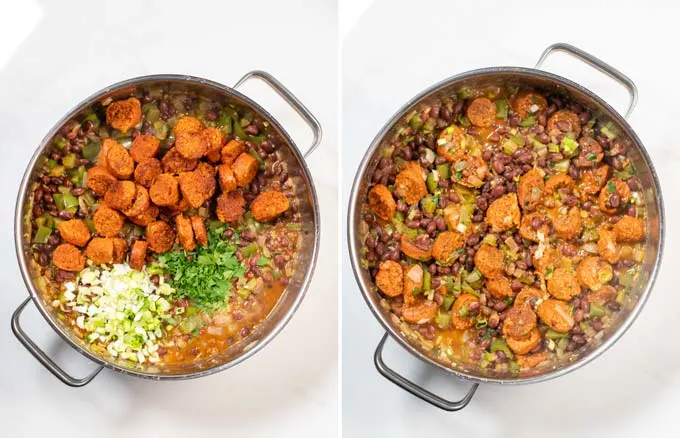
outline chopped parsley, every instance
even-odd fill
[[[610,193],[614,193],[616,190],[616,188],[613,182],[609,181],[607,184],[607,188]]]
[[[238,261],[235,255],[237,247],[229,241],[225,240],[222,234],[224,227],[219,227],[209,232],[208,246],[199,246],[193,251],[188,252],[181,249],[159,255],[156,266],[166,273],[172,275],[168,283],[177,290],[177,295],[181,298],[187,298],[198,307],[206,309],[214,309],[224,305],[231,295],[232,279],[244,277],[245,267]]]
[[[586,159],[591,162],[596,162],[597,158],[595,154],[593,153],[589,153],[586,155]]]

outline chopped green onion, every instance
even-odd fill
[[[605,313],[604,309],[600,306],[594,303],[590,303],[589,314],[590,318],[592,318],[601,317],[605,315]]]
[[[568,171],[570,163],[568,159],[564,159],[564,160],[559,161],[553,165],[553,169],[556,171],[560,172],[565,173]]]
[[[606,126],[604,126],[600,128],[600,132],[610,139],[611,140],[615,139],[616,138],[616,134],[615,134]]]
[[[451,307],[454,301],[454,297],[449,295],[448,295],[444,297],[443,306],[446,311],[450,310]]]
[[[535,117],[531,116],[523,120],[519,123],[519,126],[523,127],[527,127],[534,126],[536,123]]]
[[[570,138],[565,136],[562,140],[561,144],[562,148],[562,152],[568,157],[572,157],[578,154],[579,146],[578,142]]]
[[[625,167],[622,171],[614,171],[614,176],[619,178],[625,181],[629,179],[635,175],[635,171],[632,165],[629,164],[629,165]]]
[[[503,99],[494,102],[496,107],[496,118],[501,119],[506,119],[508,115],[507,101]]]

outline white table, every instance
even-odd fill
[[[346,204],[356,167],[375,134],[400,106],[426,87],[453,74],[481,67],[505,65],[532,67],[545,47],[560,40],[571,43],[599,57],[629,75],[639,87],[639,102],[630,120],[653,159],[664,190],[667,228],[666,255],[657,284],[642,314],[630,330],[611,350],[584,368],[558,379],[535,385],[513,387],[481,386],[469,406],[456,414],[441,411],[404,392],[381,377],[373,367],[372,354],[383,332],[359,294],[345,251],[343,255],[343,332],[342,349],[343,435],[350,437],[388,436],[393,438],[419,436],[492,437],[611,437],[678,436],[676,420],[680,411],[680,351],[677,346],[679,295],[673,271],[678,269],[678,221],[680,210],[680,182],[678,142],[677,57],[668,51],[677,39],[677,10],[651,9],[652,2],[620,2],[578,1],[560,2],[560,7],[551,7],[552,2],[511,2],[500,0],[482,2],[414,1],[376,0],[344,39],[343,80],[343,200]],[[388,341],[386,361],[397,370],[450,398],[460,397],[468,386],[417,361],[392,341]],[[574,80],[595,91],[617,109],[624,110],[628,98],[625,91],[604,76],[564,55],[557,54],[546,63],[545,68]]]
[[[337,313],[337,129],[337,32],[335,3],[304,0],[247,6],[252,2],[157,1],[59,2],[43,0],[5,3],[0,8],[0,183],[4,200],[0,205],[1,250],[0,339],[0,414],[3,437],[60,436],[121,436],[166,437],[209,436],[310,436],[336,436],[338,424]],[[322,244],[316,274],[302,306],[282,333],[252,359],[226,372],[196,380],[176,382],[152,382],[105,371],[83,389],[70,389],[58,381],[27,353],[10,332],[10,313],[27,295],[15,260],[12,227],[16,192],[26,163],[47,130],[76,103],[103,87],[126,78],[153,73],[187,73],[231,85],[252,68],[269,71],[295,93],[323,123],[325,141],[309,160],[321,205]],[[242,90],[269,110],[283,125],[303,150],[311,142],[311,134],[295,113],[263,84],[250,83]],[[25,328],[46,350],[56,355],[75,375],[84,375],[92,366],[65,346],[31,307],[25,313]]]

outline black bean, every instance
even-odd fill
[[[512,127],[517,127],[519,124],[521,120],[519,115],[515,114],[516,115],[511,116],[509,120],[509,125]]]
[[[631,178],[627,180],[627,184],[632,191],[637,191],[641,190],[641,186],[638,179],[636,178]]]
[[[493,198],[497,198],[501,196],[505,193],[505,188],[502,184],[498,184],[500,185],[496,185],[492,190],[491,188],[490,194]]]
[[[607,204],[612,208],[617,208],[620,204],[620,198],[618,194],[616,193],[612,193],[609,198]]]
[[[380,256],[384,255],[386,250],[385,245],[381,242],[380,242],[376,245],[375,249],[375,253],[376,252],[378,256]]]
[[[68,220],[73,219],[74,213],[68,210],[63,210],[58,213],[58,217],[61,219]]]
[[[271,153],[275,152],[275,147],[273,143],[267,140],[263,140],[260,145],[264,152],[271,154]]]
[[[500,300],[496,302],[493,307],[497,312],[501,312],[505,310],[507,308],[507,304],[504,301]]]
[[[445,231],[447,228],[446,222],[442,216],[438,216],[436,219],[436,224],[438,232],[439,231]]]
[[[488,141],[496,143],[500,141],[501,139],[500,135],[496,132],[494,132],[488,136],[487,139]],[[485,158],[486,161],[488,161],[488,158]]]
[[[598,318],[594,318],[590,321],[591,327],[594,329],[592,330],[598,331],[602,330],[603,326],[603,325],[600,319]]]

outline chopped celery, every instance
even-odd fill
[[[491,352],[503,351],[509,359],[513,357],[513,355],[506,342],[505,339],[499,338],[495,338],[492,342],[489,347]]]
[[[155,121],[157,122],[152,123],[156,132],[155,137],[160,140],[165,140],[167,137],[169,129],[168,124],[160,120]]]
[[[426,184],[428,189],[431,193],[434,193],[438,186],[439,180],[439,175],[437,171],[433,169],[428,175],[426,180]]]
[[[431,275],[428,269],[424,271],[423,284],[423,290],[426,291],[431,290]]]
[[[439,178],[446,180],[450,178],[450,168],[449,164],[445,163],[444,164],[440,164],[436,166],[437,171],[439,175]]]
[[[53,143],[58,149],[62,150],[67,146],[68,142],[63,136],[59,135],[54,138]]]
[[[452,296],[447,295],[446,297],[445,295],[442,305],[446,311],[450,310],[451,307],[454,301],[454,297]]]
[[[549,152],[554,153],[559,153],[560,151],[560,146],[553,143],[549,143],[547,147]]]
[[[59,163],[55,160],[51,159],[49,159],[46,164],[48,170],[50,170],[54,168]]]
[[[286,225],[286,227],[287,229],[293,231],[300,231],[301,229],[301,224],[299,223],[290,223]]]
[[[589,316],[592,318],[600,317],[604,316],[605,312],[603,308],[595,303],[591,303],[590,306],[589,312]]]
[[[430,196],[426,196],[421,202],[421,205],[424,211],[428,213],[433,213],[436,209],[438,202],[438,201],[435,196],[428,195]]]
[[[85,219],[85,222],[88,227],[90,231],[90,232],[94,233],[96,231],[93,220],[89,218]]]
[[[466,128],[471,126],[471,124],[467,116],[461,115],[459,115],[458,120],[458,122],[461,126],[466,127]]]
[[[568,171],[570,163],[568,159],[564,159],[564,160],[559,161],[553,165],[553,170],[560,172],[565,173]]]
[[[472,88],[468,87],[461,87],[457,92],[458,97],[461,99],[467,99],[472,97],[473,96],[473,92]]]
[[[147,114],[147,120],[152,123],[157,122],[160,118],[160,110],[154,105],[148,109]]]
[[[481,278],[481,274],[480,272],[476,267],[471,273],[466,276],[465,280],[469,283],[474,283],[480,280]]]
[[[100,121],[96,113],[92,112],[83,118],[83,122],[87,121],[91,121],[93,123],[93,127],[95,128],[99,127],[100,123]]]
[[[518,145],[514,142],[510,140],[504,142],[502,146],[504,154],[511,155],[518,149]]]
[[[242,255],[245,257],[249,258],[253,256],[256,253],[258,249],[257,245],[255,243],[251,243],[242,250]]]
[[[570,138],[565,136],[562,140],[561,144],[561,148],[564,155],[568,157],[572,157],[578,154],[579,144],[574,140]]]
[[[535,117],[531,116],[523,120],[519,123],[519,126],[523,127],[527,127],[534,126],[536,122]]]
[[[450,325],[451,316],[448,312],[444,312],[438,311],[435,317],[435,321],[439,328],[441,329],[445,329],[449,327]]]
[[[506,119],[508,115],[507,101],[503,99],[494,102],[496,107],[496,118],[501,119]]]
[[[59,193],[55,193],[54,195],[53,193],[53,199],[57,208],[60,211],[65,209],[64,205],[63,194]]]
[[[616,138],[616,134],[611,131],[607,126],[604,126],[600,128],[600,132],[610,139],[611,140],[615,139]]]
[[[77,157],[75,153],[70,153],[68,154],[62,158],[62,165],[67,169],[71,169],[77,166]]]
[[[236,291],[239,296],[245,300],[246,299],[250,296],[251,292],[251,290],[240,288]]]
[[[52,168],[49,172],[49,176],[55,177],[59,177],[64,175],[65,173],[65,167],[61,165],[57,165]]]
[[[419,114],[415,114],[409,121],[410,126],[416,131],[417,131],[422,127],[423,123],[422,119],[421,119]]]
[[[567,336],[567,333],[564,333],[558,332],[552,329],[548,329],[545,334],[546,339],[550,339],[555,340],[560,339]]]
[[[618,280],[620,285],[627,287],[632,287],[634,282],[633,275],[632,271],[627,271],[618,276]]]
[[[91,161],[96,159],[100,151],[101,147],[100,142],[88,141],[88,143],[84,146],[82,151],[83,157]]]
[[[497,236],[494,234],[488,233],[490,234],[486,234],[482,240],[482,244],[487,244],[493,246],[497,246]]]
[[[79,205],[78,198],[73,195],[70,193],[64,193],[63,196],[63,200],[64,208],[66,209],[77,208]]]
[[[50,236],[52,232],[52,229],[48,227],[44,226],[39,226],[39,227],[35,234],[33,239],[33,243],[39,243],[43,244],[47,243]]]
[[[524,146],[525,144],[525,140],[523,137],[515,135],[511,135],[510,137],[510,141],[519,146]]]

